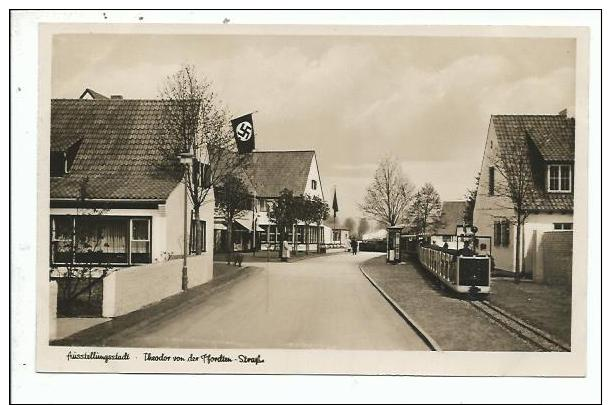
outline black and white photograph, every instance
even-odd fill
[[[586,276],[588,240],[589,51],[590,31],[585,27],[539,26],[241,25],[228,18],[216,24],[40,23],[37,143],[36,368],[39,372],[301,374],[581,377],[586,371]]]

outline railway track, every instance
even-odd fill
[[[469,301],[469,304],[476,308],[502,327],[539,351],[554,352],[569,352],[570,348],[565,344],[557,340],[545,332],[533,326],[526,323],[520,319],[493,305],[486,301],[474,299]]]

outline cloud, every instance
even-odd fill
[[[199,36],[141,36],[84,35],[62,37],[53,44],[53,97],[77,97],[86,86],[107,94],[121,94],[130,98],[155,98],[164,79],[185,63],[193,64],[211,81],[218,96],[235,115],[259,110],[254,117],[258,149],[316,149],[326,196],[332,195],[332,186],[336,183],[350,214],[358,215],[356,204],[360,200],[380,158],[390,153],[397,157],[414,183],[433,182],[444,198],[460,198],[472,183],[474,173],[478,170],[490,115],[502,113],[555,113],[575,103],[574,41],[542,39],[387,37]]]

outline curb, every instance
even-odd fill
[[[436,351],[441,352],[443,351],[437,342],[422,329],[393,299],[370,277],[366,272],[361,264],[359,264],[359,268],[361,272],[367,279],[376,289],[393,308],[410,326],[421,337],[424,342],[432,351]]]
[[[193,302],[201,298],[206,299],[232,282],[251,276],[258,267],[254,266],[247,266],[242,269],[251,271],[240,271],[229,276],[217,278],[218,284],[210,286],[210,289],[200,296],[191,296],[174,306],[161,311],[145,319],[132,321],[133,317],[137,317],[147,311],[153,310],[156,305],[162,304],[168,300],[177,299],[182,295],[186,293],[192,292],[192,289],[173,295],[155,303],[150,304],[142,308],[112,319],[109,321],[93,326],[61,339],[50,341],[50,346],[83,346],[80,341],[85,340],[87,346],[105,346],[106,340],[119,333],[124,334],[128,334],[139,328],[146,327],[192,306]],[[193,287],[193,289],[205,286],[207,282],[199,286]],[[125,323],[125,326],[120,327],[120,323]]]

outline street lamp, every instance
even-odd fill
[[[194,155],[192,151],[181,153],[178,157],[180,163],[184,168],[184,225],[183,256],[182,279],[182,290],[186,291],[188,287],[188,281],[187,258],[188,251],[187,224],[187,209],[188,187],[187,182],[189,181],[188,176],[189,168],[193,162]]]

